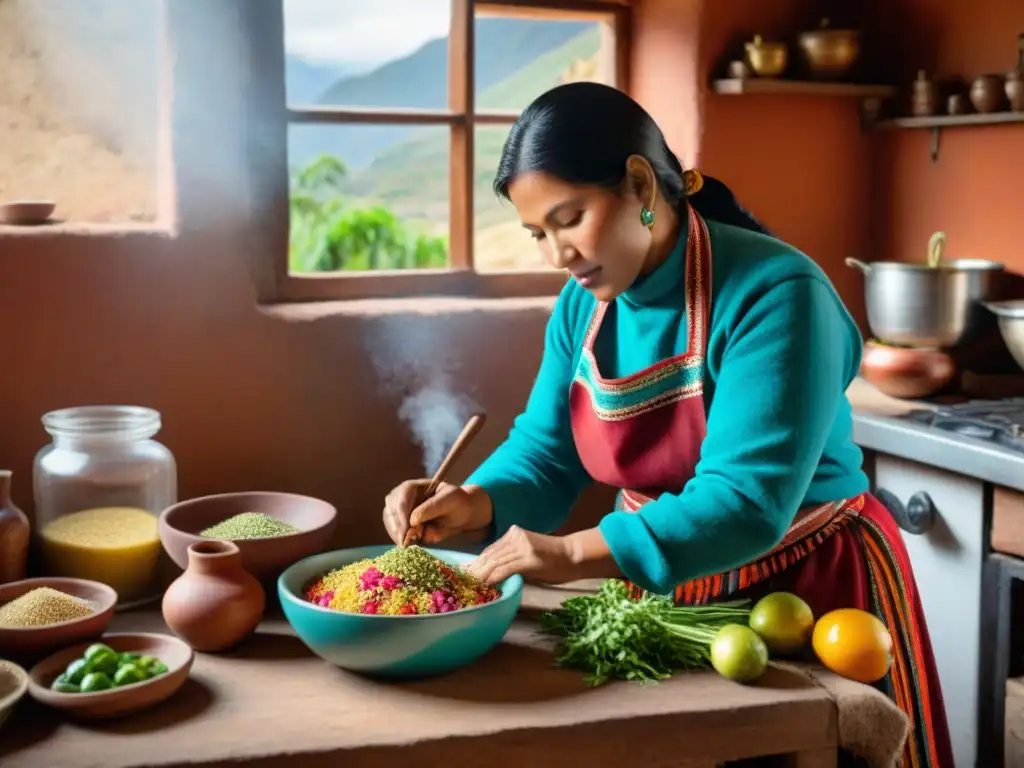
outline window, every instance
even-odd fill
[[[465,0],[282,0],[289,212],[287,264],[277,267],[279,297],[294,300],[401,294],[462,293],[505,295],[549,294],[560,289],[565,277],[548,270],[512,206],[494,197],[491,186],[504,140],[519,111],[543,91],[568,80],[595,80],[624,88],[627,9],[624,2]]]
[[[0,0],[0,203],[22,200],[48,200],[56,203],[55,219],[78,223],[147,223],[158,219],[158,145],[163,79],[161,71],[163,10],[160,0]]]

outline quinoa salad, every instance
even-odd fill
[[[417,545],[404,548],[394,548],[376,558],[360,560],[315,579],[304,589],[304,598],[315,605],[343,612],[388,615],[410,615],[446,613],[493,601],[501,595],[500,591],[478,581],[460,569],[448,565]]]

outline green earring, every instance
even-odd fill
[[[652,228],[655,220],[655,215],[653,211],[643,206],[640,215],[641,222],[648,228]]]

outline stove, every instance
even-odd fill
[[[915,410],[906,414],[903,418],[920,424],[955,433],[974,439],[999,445],[1008,449],[1024,453],[1024,396],[995,400],[969,400],[965,402],[939,405],[935,410]]]

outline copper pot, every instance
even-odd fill
[[[1005,76],[989,74],[976,78],[971,84],[969,96],[972,104],[977,112],[987,114],[998,112],[1004,106],[1005,98]]]
[[[953,378],[956,372],[955,364],[949,355],[936,349],[919,349],[894,347],[871,341],[865,344],[860,370],[861,375],[870,383],[885,394],[895,398],[914,399],[929,396],[945,387]]]
[[[824,79],[841,79],[847,75],[860,56],[860,32],[854,29],[832,29],[827,18],[822,20],[819,29],[802,33],[799,37],[798,42],[813,76]]]

